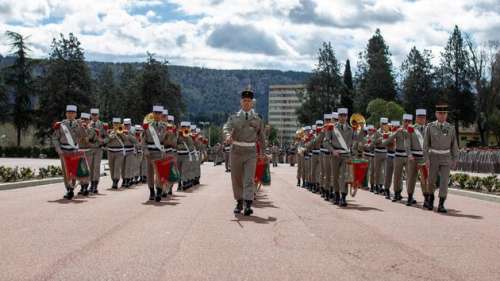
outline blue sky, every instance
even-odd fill
[[[4,34],[7,29],[29,35],[34,57],[47,57],[50,47],[51,39],[59,34],[73,32],[82,42],[88,60],[111,61],[142,61],[148,51],[175,64],[227,69],[250,68],[311,71],[315,66],[317,51],[323,41],[331,41],[340,62],[350,59],[355,66],[358,53],[363,50],[376,28],[380,28],[390,48],[394,66],[398,67],[412,47],[431,50],[437,63],[442,48],[455,24],[459,25],[462,30],[472,35],[478,44],[491,40],[500,40],[500,5],[497,0],[453,0],[386,0],[382,1],[364,0],[145,0],[138,1],[127,0],[0,0],[0,54],[7,55],[9,48]]]

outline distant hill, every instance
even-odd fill
[[[181,86],[182,95],[187,107],[187,114],[184,118],[196,119],[200,120],[202,119],[218,121],[225,119],[228,113],[237,110],[239,103],[239,92],[250,84],[256,92],[257,106],[257,111],[267,119],[268,94],[269,85],[278,84],[303,84],[308,78],[311,73],[304,72],[269,70],[219,70],[196,67],[169,65],[169,72],[171,79]],[[106,65],[110,65],[113,69],[117,76],[122,70],[124,65],[129,63],[120,63],[88,62],[93,78]],[[0,56],[0,69],[12,63],[12,58]],[[130,63],[138,68],[142,67],[142,63]]]

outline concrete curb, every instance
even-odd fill
[[[461,196],[473,198],[481,200],[493,202],[500,203],[500,196],[496,195],[489,194],[476,192],[472,191],[463,190],[452,188],[448,188],[449,193]]]
[[[51,178],[41,179],[36,180],[22,181],[17,182],[5,183],[0,184],[0,191],[7,190],[23,188],[30,187],[45,185],[57,183],[61,183],[64,181],[63,177],[55,177]],[[105,173],[101,174],[101,178],[102,177],[107,175],[107,173]]]
[[[22,181],[18,182],[6,183],[0,184],[0,191],[5,190],[15,189],[28,187],[32,187],[36,186],[45,185],[63,182],[63,177],[56,177],[52,178],[42,179],[36,180]]]

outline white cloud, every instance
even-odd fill
[[[147,50],[176,64],[181,64],[220,68],[272,68],[302,70],[310,71],[316,63],[316,54],[323,41],[332,41],[340,63],[349,58],[354,66],[359,52],[363,50],[376,28],[380,28],[393,54],[393,63],[397,68],[413,45],[420,49],[431,49],[438,62],[439,54],[455,24],[459,25],[463,31],[471,33],[478,42],[495,39],[500,40],[500,11],[495,0],[470,1],[466,0],[445,1],[425,0],[416,1],[394,0],[377,1],[373,0],[194,0],[137,0],[33,0],[29,1],[9,0],[0,0],[0,33],[11,30],[30,36],[34,56],[47,57],[52,37],[73,32],[80,39],[89,59],[110,60],[114,61],[142,59]],[[9,49],[4,36],[0,35],[0,53],[5,55]],[[221,34],[220,26],[246,27],[245,28],[221,29],[234,34]],[[225,42],[219,42],[226,37],[235,39]],[[212,35],[217,31],[217,39]]]

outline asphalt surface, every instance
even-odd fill
[[[234,206],[229,174],[223,172],[223,167],[206,164],[202,167],[202,185],[192,191],[175,193],[173,197],[161,203],[149,203],[147,187],[143,185],[127,190],[111,191],[109,177],[103,178],[100,195],[69,201],[62,199],[63,189],[62,184],[0,191],[0,280],[386,280],[500,280],[500,204],[450,194],[447,203],[449,213],[444,215],[399,203],[393,203],[380,196],[360,190],[355,198],[349,198],[349,207],[342,209],[305,190],[296,187],[295,169],[282,165],[272,170],[272,185],[259,192],[252,217],[234,216],[232,212]],[[422,198],[417,196],[420,207]]]

